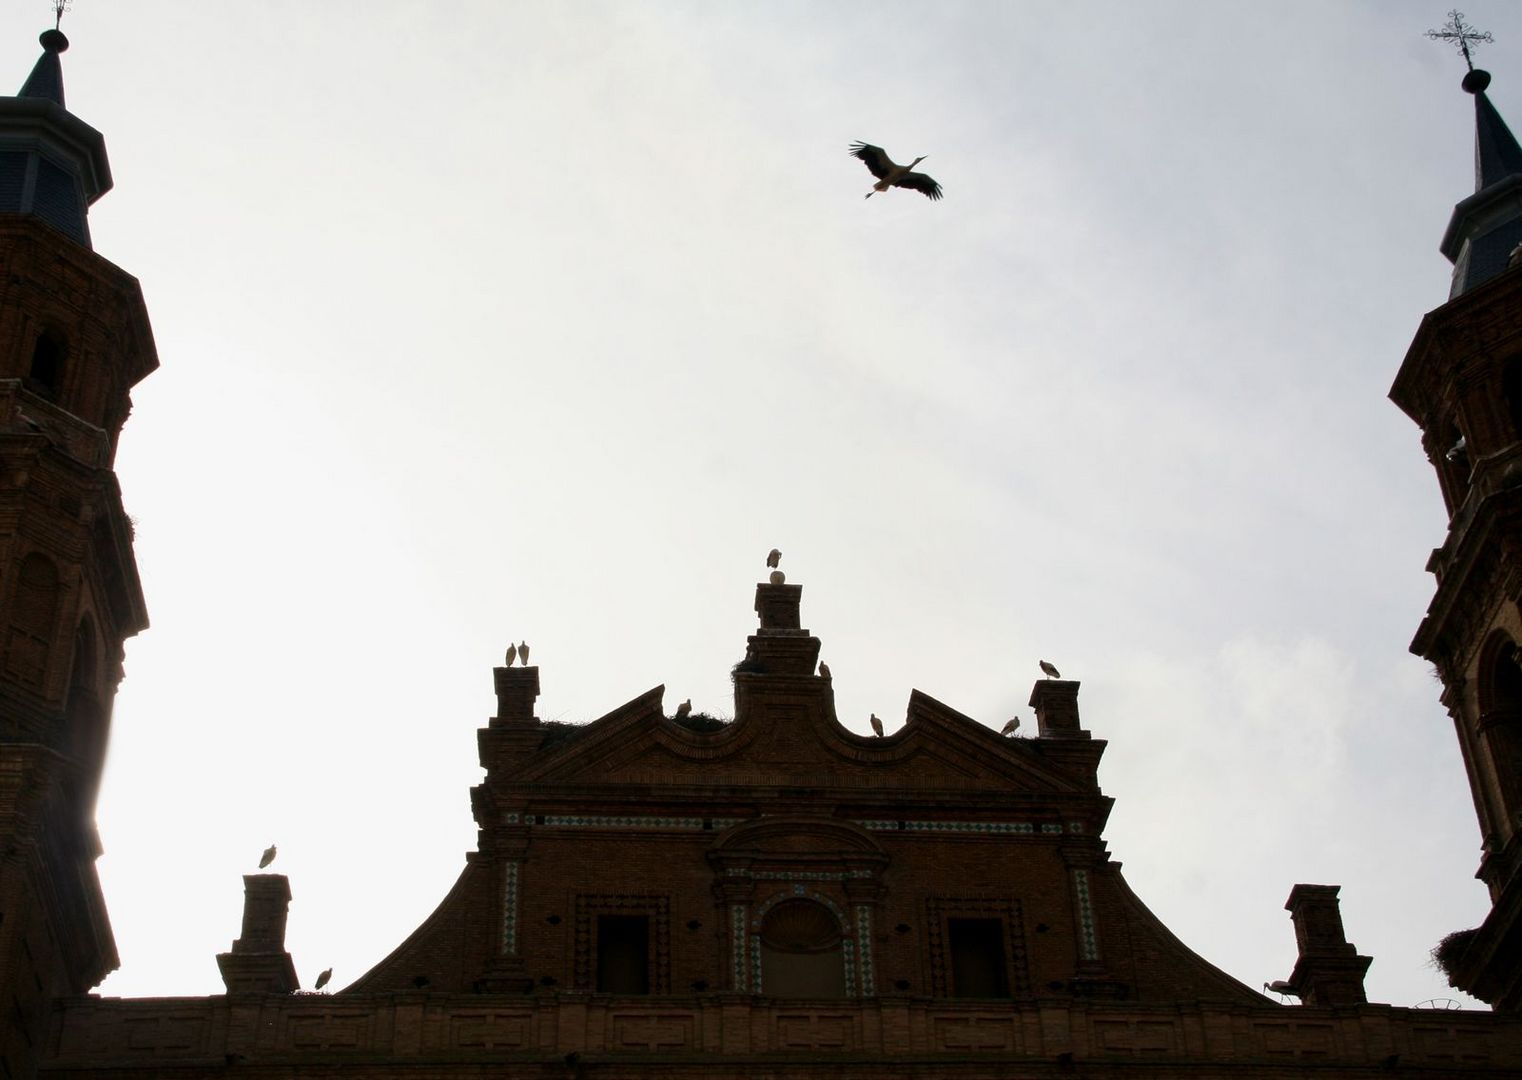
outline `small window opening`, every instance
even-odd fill
[[[1009,997],[1002,920],[995,918],[949,918],[947,926],[951,957],[953,997],[995,998]]]
[[[1522,441],[1522,355],[1509,360],[1502,372],[1502,388],[1512,429],[1512,436],[1514,440]]]
[[[1439,439],[1437,448],[1440,456],[1435,462],[1439,473],[1440,483],[1450,515],[1456,513],[1467,495],[1472,464],[1470,450],[1467,439],[1455,424],[1450,422],[1445,426],[1443,436]]]
[[[597,921],[597,967],[596,988],[598,992],[631,995],[649,994],[649,917],[642,915],[599,915]]]
[[[1522,655],[1515,643],[1505,639],[1494,651],[1490,661],[1487,684],[1484,688],[1486,701],[1483,719],[1487,740],[1506,814],[1510,816],[1522,811]]]
[[[44,331],[36,340],[30,367],[24,383],[26,389],[50,400],[55,400],[61,387],[64,363],[67,356],[67,345],[54,331]]]

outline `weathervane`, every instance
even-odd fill
[[[1470,71],[1474,70],[1470,49],[1471,44],[1477,45],[1493,43],[1493,36],[1488,32],[1478,31],[1464,21],[1463,13],[1455,9],[1448,12],[1449,20],[1440,30],[1429,30],[1423,35],[1431,39],[1443,41],[1457,46],[1462,54]]]

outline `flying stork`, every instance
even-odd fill
[[[891,160],[882,148],[859,141],[848,147],[849,154],[863,161],[878,181],[866,196],[886,191],[891,185],[916,190],[933,200],[942,198],[942,187],[928,175],[912,171],[926,156],[918,157],[907,166],[898,165]]]

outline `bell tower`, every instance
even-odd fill
[[[100,849],[93,816],[115,691],[122,676],[123,642],[148,625],[132,548],[132,526],[123,508],[113,465],[118,436],[130,409],[129,390],[158,364],[138,281],[92,251],[86,211],[113,183],[101,134],[65,109],[61,61],[68,39],[55,28],[41,35],[42,55],[16,97],[0,97],[0,1077],[33,1076],[52,998],[87,992],[118,964],[95,864]]]
[[[1433,663],[1443,683],[1442,699],[1455,725],[1481,830],[1482,856],[1477,875],[1488,888],[1493,907],[1482,926],[1445,940],[1441,958],[1453,985],[1504,1011],[1522,1011],[1522,650],[1522,331],[1522,150],[1486,94],[1490,75],[1471,69],[1461,85],[1474,98],[1476,122],[1476,190],[1456,205],[1440,248],[1454,266],[1450,300],[1424,317],[1391,390],[1391,399],[1422,428],[1422,444],[1437,475],[1449,520],[1446,539],[1426,565],[1436,579],[1436,594],[1412,642],[1411,651]]]

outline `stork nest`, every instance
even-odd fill
[[[765,673],[766,668],[760,659],[748,655],[734,665],[731,670],[732,681],[736,675],[747,673]]]
[[[699,733],[709,733],[722,730],[730,724],[732,720],[701,712],[693,712],[683,717],[670,717],[673,722],[691,731]]]
[[[1443,937],[1430,951],[1431,963],[1435,967],[1452,981],[1454,970],[1466,951],[1470,943],[1478,932],[1478,928],[1471,928],[1452,932]]]
[[[543,750],[569,742],[583,734],[591,725],[587,723],[575,723],[559,721],[543,721],[538,725],[544,734],[539,748]]]

